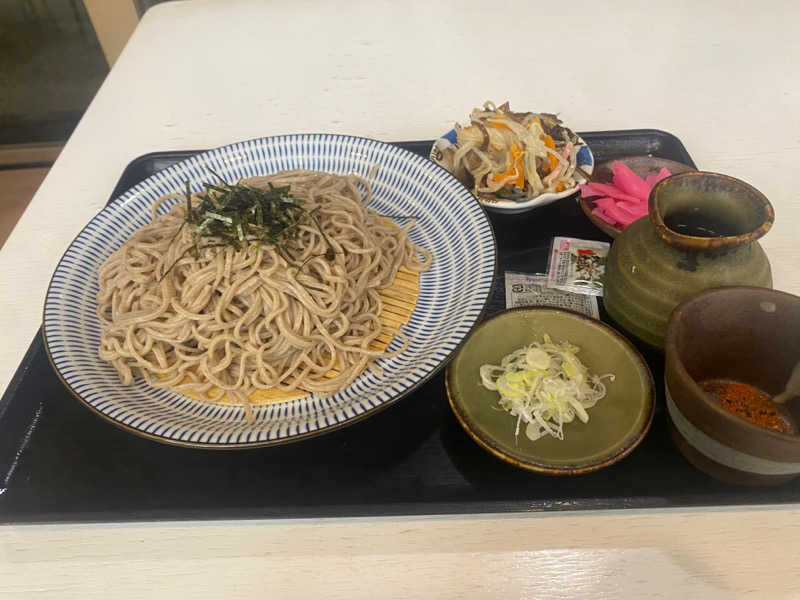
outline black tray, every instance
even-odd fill
[[[800,501],[800,482],[767,489],[738,488],[715,482],[694,469],[673,448],[667,436],[661,399],[652,429],[640,447],[618,465],[592,474],[574,477],[547,477],[516,469],[490,456],[467,437],[449,410],[443,387],[443,371],[413,394],[371,418],[322,437],[274,448],[224,452],[212,452],[174,447],[139,438],[102,421],[70,395],[53,372],[37,334],[0,404],[0,522],[13,523],[60,521],[107,521],[397,515],[779,503]],[[607,240],[585,217],[572,197],[520,216],[491,216],[500,247],[500,278],[505,270],[533,272],[544,270],[550,237],[558,235]],[[672,135],[654,130],[582,133],[599,161],[627,154],[651,154],[694,164],[681,143]],[[194,152],[153,153],[134,160],[123,174],[113,196],[168,165],[191,156]],[[504,286],[497,285],[488,314],[504,308]],[[397,144],[426,156],[431,142],[410,142]],[[657,382],[661,382],[661,356],[647,355]]]

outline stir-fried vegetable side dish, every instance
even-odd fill
[[[496,391],[500,394],[499,406],[517,418],[516,435],[519,435],[520,423],[526,423],[525,433],[533,442],[546,434],[560,439],[564,439],[563,424],[572,422],[576,416],[586,424],[589,420],[588,410],[607,394],[603,379],[615,380],[613,373],[600,376],[590,373],[576,355],[580,349],[566,341],[555,344],[547,333],[543,335],[543,342],[536,342],[515,351],[503,358],[500,365],[487,364],[480,367],[481,384],[487,389]]]
[[[580,144],[577,135],[563,126],[559,118],[554,114],[511,111],[507,102],[498,107],[487,101],[482,109],[477,108],[470,114],[470,126],[455,125],[458,145],[444,149],[443,158],[453,174],[476,194],[493,194],[501,198],[522,200],[547,192],[560,192],[574,187],[577,183],[573,177],[577,163],[577,154]]]

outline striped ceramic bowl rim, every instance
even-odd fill
[[[122,194],[95,216],[70,245],[55,270],[45,299],[43,331],[47,352],[61,380],[84,404],[115,424],[131,432],[166,443],[206,448],[239,448],[269,445],[310,437],[361,419],[394,402],[426,381],[442,367],[480,318],[490,295],[497,262],[493,231],[485,212],[471,194],[450,174],[430,161],[398,147],[370,139],[330,134],[297,134],[257,139],[225,146],[195,156],[159,172]],[[114,368],[97,357],[101,326],[96,317],[97,268],[139,228],[149,223],[150,205],[162,195],[183,190],[187,179],[195,191],[208,176],[209,167],[229,180],[298,168],[366,176],[375,165],[381,165],[372,180],[374,197],[369,206],[386,214],[413,214],[421,217],[410,233],[413,242],[433,251],[434,265],[421,276],[419,299],[405,332],[409,346],[397,356],[376,361],[382,369],[365,373],[344,390],[327,398],[308,397],[271,405],[254,407],[254,420],[248,423],[243,407],[200,402],[172,391],[152,388],[139,378],[132,386],[122,386]]]

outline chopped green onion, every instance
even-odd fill
[[[576,416],[585,424],[589,419],[588,410],[606,395],[606,389],[602,379],[614,380],[614,374],[599,376],[590,373],[576,356],[579,348],[566,341],[555,345],[548,334],[544,334],[543,340],[517,350],[503,358],[500,365],[483,364],[479,371],[482,386],[500,393],[500,407],[517,417],[516,434],[518,436],[521,423],[526,423],[526,436],[533,441],[545,435],[563,439],[563,425],[573,421]]]

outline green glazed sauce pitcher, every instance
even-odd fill
[[[666,178],[653,187],[649,199],[649,218],[642,218],[630,225],[614,241],[607,257],[604,286],[604,305],[612,319],[630,334],[652,346],[663,350],[668,318],[674,307],[687,298],[704,289],[730,285],[747,285],[772,288],[772,279],[769,261],[757,239],[770,229],[774,220],[774,209],[765,196],[750,185],[729,176],[705,172],[688,172]]]

